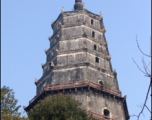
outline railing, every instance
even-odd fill
[[[100,90],[105,91],[118,96],[121,96],[121,92],[117,90],[105,87],[105,86],[98,84],[89,80],[80,80],[82,81],[69,82],[65,83],[61,83],[57,85],[52,85],[50,84],[48,85],[43,89],[48,90],[54,90],[58,89],[56,90],[61,89],[72,88],[75,87],[73,88],[77,87],[90,86],[94,88],[96,88]]]
[[[102,115],[91,111],[90,110],[88,111],[87,112],[89,116],[98,120],[116,120],[118,119],[111,118],[107,116]]]
[[[29,104],[36,100],[42,93],[44,90],[41,90],[30,102],[29,100]]]
[[[105,91],[107,92],[121,97],[121,92],[117,90],[110,88],[108,88],[102,85],[95,83],[91,81],[90,82],[90,86],[96,88],[100,90]]]
[[[113,94],[117,96],[120,96],[121,98],[121,92],[117,90],[105,87],[105,86],[98,84],[89,80],[80,80],[82,81],[78,80],[80,81],[70,82],[62,83],[54,85],[49,84],[42,90],[30,101],[29,100],[29,104],[31,103],[40,96],[43,91],[54,90],[66,89],[70,88],[74,88],[88,86],[98,89],[102,91],[103,91]]]
[[[81,81],[71,82],[64,83],[61,83],[57,85],[50,85],[50,84],[45,87],[45,90],[55,90],[62,89],[73,88],[87,86],[87,84],[88,86],[87,81],[83,81],[85,80]]]

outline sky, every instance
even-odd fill
[[[48,36],[52,36],[52,31],[51,24],[52,20],[56,20],[58,16],[61,12],[62,7],[64,7],[65,11],[69,11],[73,10],[74,2],[76,0],[47,0],[43,1],[33,0],[2,0],[1,7],[1,74],[1,86],[5,85],[10,87],[15,93],[15,97],[18,101],[18,105],[27,106],[29,102],[36,94],[36,87],[34,83],[36,77],[38,80],[42,75],[42,70],[41,63],[46,63],[46,55],[43,49],[48,49],[49,45]],[[150,81],[149,78],[144,76],[133,62],[132,57],[136,61],[139,66],[143,69],[142,60],[143,55],[139,50],[137,46],[136,39],[136,34],[137,36],[140,47],[145,53],[150,54],[151,21],[151,0],[97,0],[93,1],[89,0],[83,0],[86,9],[96,14],[103,13],[103,20],[107,31],[106,31],[105,35],[108,42],[108,47],[110,54],[112,57],[111,61],[113,69],[116,69],[120,89],[123,95],[127,95],[127,103],[130,116],[134,114],[137,115],[142,110],[139,106],[143,105],[146,95]],[[149,112],[146,108],[144,111],[144,117],[142,114],[140,120],[147,120],[151,117]],[[150,100],[150,94],[146,105],[150,108],[151,105]],[[146,63],[149,64],[151,58],[144,57]],[[136,120],[136,117],[131,117],[130,120]],[[23,107],[19,110],[23,112]]]

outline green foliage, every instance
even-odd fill
[[[1,99],[0,97],[1,105],[1,120],[26,120],[28,119],[24,117],[20,117],[21,113],[18,112],[18,111],[21,106],[16,106],[16,105],[18,101],[15,99],[13,90],[11,89],[8,88],[10,87],[3,86],[1,89]]]
[[[54,95],[43,100],[39,101],[39,103],[31,109],[28,113],[29,119],[32,120],[89,120],[87,115],[86,111],[81,108],[80,109],[81,103],[77,101],[70,96],[66,96],[62,94],[58,94],[60,95]]]
[[[111,89],[112,85],[111,85],[107,82],[105,81],[103,84],[103,86],[107,89]]]

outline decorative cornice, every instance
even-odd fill
[[[64,11],[64,7],[62,7],[61,12],[62,14]]]
[[[51,40],[51,36],[48,36],[48,40],[50,41]]]
[[[36,79],[35,77],[35,85],[37,85],[38,81],[37,77]]]
[[[38,80],[36,85],[40,84],[53,70],[55,68],[53,67],[49,69],[46,73],[42,75],[42,77]]]
[[[67,54],[65,55],[69,54],[73,53],[72,54],[80,52],[82,52],[86,53],[86,52],[101,58],[105,60],[109,60],[108,61],[112,58],[111,57],[110,55],[104,55],[104,54],[97,51],[93,51],[88,49],[89,48],[84,48],[80,49],[67,51],[63,51],[65,52],[60,51],[57,49],[56,48],[56,52],[52,58],[52,59],[44,64],[43,63],[43,68],[49,64],[47,63],[51,63],[49,62],[51,61],[55,58],[59,57],[61,55]]]
[[[72,40],[73,39],[84,39],[85,38],[92,41],[97,43],[101,45],[107,46],[108,44],[108,42],[106,41],[103,43],[99,43],[96,39],[82,35],[82,36],[77,37],[77,38],[74,37],[68,38]],[[59,44],[60,41],[70,41],[66,39],[59,39],[59,42],[57,39],[57,42],[53,45],[47,50],[46,49],[46,54],[47,54],[58,44]]]
[[[44,65],[46,64],[41,63],[42,68],[44,68]]]
[[[111,56],[109,55],[108,55],[104,58],[107,60],[111,60]]]
[[[38,79],[37,85],[42,81],[44,81],[42,80],[46,78],[46,76],[47,76],[52,72],[58,70],[64,69],[68,69],[76,67],[80,68],[78,67],[89,67],[101,72],[101,73],[113,76],[116,77],[113,75],[116,75],[112,72],[108,71],[107,70],[103,68],[97,67],[94,65],[86,61],[87,62],[82,63],[72,64],[61,66],[54,66],[51,61],[45,64],[48,65],[51,63],[52,65],[50,69],[44,74],[43,75],[39,80]]]
[[[44,49],[44,52],[47,53],[47,51],[48,50]]]
[[[98,91],[99,91],[103,92],[100,94],[105,94],[106,96],[106,93],[109,97],[109,95],[114,98],[117,99],[121,99],[123,102],[124,104],[126,100],[127,99],[121,96],[121,91],[116,91],[118,90],[104,88],[104,85],[102,88],[101,85],[98,84],[88,80],[83,80],[81,81],[76,81],[73,83],[67,83],[70,84],[68,88],[66,88],[68,87],[64,88],[64,84],[66,85],[66,83],[62,83],[60,84],[62,85],[57,85],[57,89],[55,86],[56,85],[47,85],[47,87],[45,88],[36,95],[29,103],[28,107],[24,108],[27,110],[29,107],[33,107],[31,105],[38,100],[42,99],[42,96],[44,96],[43,94],[47,93],[45,92],[57,91],[59,90],[64,92],[65,89],[75,89],[75,92],[76,91],[81,90],[79,91],[83,90],[81,88],[83,88],[87,87],[90,92],[91,88],[96,89],[98,93]],[[50,87],[53,86],[55,87]],[[74,88],[78,88],[76,89]],[[80,89],[78,89],[79,87]],[[58,87],[59,86],[61,87]]]
[[[97,20],[99,20],[100,15],[98,15],[89,11],[86,9],[82,10],[76,11],[64,11],[64,12],[59,14],[58,18],[53,22],[52,27],[54,27],[54,26],[59,19],[61,19],[61,17],[68,16],[69,16],[69,13],[71,17],[72,16],[74,15],[71,15],[71,13],[79,13],[88,15],[88,16],[93,18]]]
[[[64,29],[66,29],[76,27],[82,27],[80,26],[84,27],[88,27],[88,28],[96,31],[103,34],[107,31],[106,30],[105,26],[101,29],[96,29],[96,27],[89,25],[85,22],[79,22],[77,23],[69,24],[65,24],[65,25],[61,27]]]
[[[61,29],[59,29],[55,32],[53,34],[50,38],[50,36],[48,36],[48,40],[50,41],[55,37],[61,38],[61,36],[59,35],[61,31],[63,29],[65,29],[72,27],[75,27],[80,26],[81,28],[81,26],[84,27],[86,26],[87,27],[90,29],[92,29],[100,33],[104,34],[105,32],[105,26],[104,28],[100,30],[93,28],[92,27],[88,25],[83,23],[84,24],[80,23],[79,25],[78,24],[74,26],[74,24],[67,27],[63,26],[61,27],[63,28]],[[85,31],[83,32],[85,33],[81,36],[83,37],[87,37],[88,36],[87,35]],[[107,45],[107,43],[104,44]],[[86,36],[84,35],[85,34],[86,34]],[[94,39],[93,37],[92,39]]]

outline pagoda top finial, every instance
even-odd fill
[[[82,3],[82,0],[75,0],[75,3],[79,2]]]
[[[82,4],[82,0],[75,0],[74,10],[83,10],[84,9],[84,5]]]

